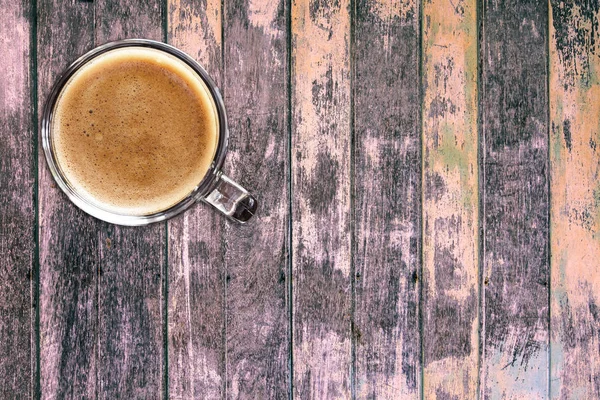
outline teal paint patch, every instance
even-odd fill
[[[492,375],[496,377],[497,381],[488,381],[485,393],[485,398],[490,400],[519,399],[535,400],[548,398],[548,370],[549,350],[547,347],[538,349],[535,354],[531,355],[526,359],[522,356],[516,356],[511,360],[507,360],[507,355],[515,353],[507,346],[503,346],[494,350],[494,354],[490,355],[487,364],[493,366],[493,368],[488,368],[488,376]]]
[[[551,362],[550,387],[550,399],[559,399],[561,394],[562,383],[561,372],[564,367],[564,346],[560,341],[552,340],[550,347],[551,352],[550,356]]]

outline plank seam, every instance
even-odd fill
[[[550,54],[551,27],[549,22],[553,19],[551,15],[552,9],[551,0],[548,0],[547,4],[548,10],[546,41],[546,92],[548,100],[547,103],[547,139],[548,137],[546,168],[548,179],[547,185],[548,199],[547,215],[548,227],[547,253],[548,273],[548,280],[547,284],[548,290],[548,351],[547,360],[548,366],[547,379],[548,385],[547,389],[548,393],[548,398],[552,399],[551,389],[552,365],[552,315],[551,311],[552,291],[552,258],[551,253],[552,241],[552,227],[551,220],[552,194],[551,190],[552,186],[552,172],[550,160],[551,154],[551,127],[550,94],[551,71]]]
[[[169,253],[169,236],[168,221],[165,221],[164,225],[165,229],[164,252],[163,275],[162,281],[163,297],[162,301],[163,309],[163,350],[163,399],[168,400],[169,396],[169,378],[168,338],[168,286],[169,288],[168,279]]]
[[[484,348],[484,341],[482,338],[484,327],[483,323],[485,316],[483,304],[484,276],[484,259],[485,233],[484,221],[485,211],[484,202],[485,198],[484,181],[485,172],[484,163],[484,151],[483,147],[485,143],[483,139],[483,107],[481,107],[483,95],[483,57],[482,53],[483,27],[483,0],[476,1],[476,34],[477,38],[476,42],[477,50],[477,105],[478,109],[477,114],[477,134],[479,142],[477,146],[478,172],[478,189],[479,193],[478,216],[478,228],[479,232],[478,247],[478,331],[477,383],[476,394],[478,400],[481,398],[482,361]]]
[[[162,298],[163,313],[163,395],[164,400],[169,400],[169,350],[168,309],[169,301],[168,303],[169,287],[168,277],[169,261],[169,222],[167,219],[164,224],[165,233],[164,246],[164,256],[162,284],[163,284],[163,300]],[[166,44],[168,41],[168,0],[161,0],[161,6],[162,32],[163,40]]]
[[[477,17],[477,103],[478,110],[477,113],[477,129],[479,141],[477,158],[479,166],[479,246],[478,259],[479,277],[479,289],[478,332],[479,348],[477,360],[477,400],[484,397],[481,392],[483,386],[482,382],[485,378],[485,374],[483,370],[483,361],[485,357],[485,258],[485,178],[486,171],[485,166],[485,134],[483,112],[483,99],[485,96],[485,88],[483,84],[483,79],[484,73],[483,69],[484,35],[484,25],[485,5],[482,0],[478,0],[476,9]]]
[[[355,110],[356,70],[356,36],[355,32],[356,24],[356,0],[349,0],[350,11],[349,15],[350,33],[349,53],[350,83],[350,95],[349,93],[350,107],[349,113],[350,121],[350,219],[350,285],[351,295],[350,304],[351,326],[351,351],[350,384],[351,398],[356,400],[356,348],[357,344],[355,331],[356,331],[355,321],[356,315],[356,265],[355,261],[356,249],[356,158]]]
[[[287,9],[286,24],[287,37],[286,35],[287,63],[286,69],[287,79],[287,132],[288,139],[287,148],[288,166],[287,170],[288,202],[288,221],[287,244],[288,251],[287,264],[287,271],[288,279],[287,283],[288,299],[288,377],[289,381],[288,386],[288,399],[293,400],[294,376],[293,349],[293,284],[292,280],[293,266],[293,208],[292,203],[293,197],[292,192],[293,188],[292,181],[292,123],[293,119],[292,94],[292,22],[291,14],[292,6],[292,0],[285,0],[285,4]]]
[[[423,149],[424,145],[424,120],[423,116],[424,108],[424,98],[423,49],[424,31],[423,16],[424,0],[419,1],[418,21],[419,25],[418,59],[419,93],[419,127],[420,131],[419,135],[420,139],[419,153],[420,165],[421,169],[420,174],[420,180],[418,184],[420,197],[420,211],[419,238],[418,243],[420,241],[418,274],[419,278],[418,285],[418,319],[420,360],[420,376],[419,399],[425,400],[424,387],[424,377],[425,373],[424,369],[425,363],[424,342],[423,338],[424,334],[424,312],[423,308],[424,300],[423,288],[424,274],[424,247],[423,243],[424,237],[424,212],[423,205],[425,197],[423,183],[425,170],[424,165]]]
[[[168,0],[162,0],[161,3],[161,16],[163,42],[168,43]]]
[[[95,362],[94,371],[95,377],[94,394],[94,398],[98,400],[99,396],[99,362],[100,336],[99,329],[100,331],[100,282],[102,278],[100,273],[102,269],[102,242],[101,237],[104,232],[108,236],[106,230],[106,223],[104,226],[100,225],[100,229],[106,231],[99,233],[98,250],[98,258],[97,256],[98,264],[94,273],[95,283],[95,294],[96,300],[94,308],[95,314],[95,326],[94,333],[96,337],[94,349],[94,364]],[[97,12],[98,2],[94,2],[92,9],[93,14],[92,19],[93,29],[92,27],[93,41],[93,47],[98,46],[97,31]]]
[[[223,287],[223,316],[221,345],[223,350],[221,362],[222,362],[221,369],[223,380],[221,390],[223,399],[227,399],[227,394],[228,388],[227,384],[228,380],[227,343],[227,328],[228,310],[227,297],[228,291],[227,292],[228,277],[227,266],[225,262],[226,243],[224,238],[225,224],[221,220],[220,225],[221,238],[220,243],[221,264],[222,266],[221,274]]]
[[[222,392],[222,398],[226,400],[228,391],[228,347],[227,332],[228,310],[228,269],[225,260],[226,246],[224,234],[226,227],[225,223],[222,219],[219,223],[221,228],[220,252],[222,259],[222,269],[221,273],[223,285],[223,308],[222,345],[223,350],[221,371],[223,375]],[[226,79],[225,34],[225,27],[226,13],[225,0],[220,0],[220,14],[221,18],[220,31],[221,39],[220,48],[221,66],[220,64],[221,84],[220,90],[224,101],[226,99],[225,84]]]
[[[33,135],[32,142],[33,149],[32,154],[32,164],[34,180],[33,195],[33,203],[34,221],[33,232],[34,244],[32,266],[33,272],[32,302],[34,306],[32,320],[33,330],[31,340],[33,343],[32,365],[33,369],[31,379],[31,399],[41,399],[41,363],[40,330],[40,274],[39,229],[39,193],[38,189],[39,185],[39,159],[38,155],[39,149],[39,145],[38,136],[39,132],[38,125],[38,86],[37,63],[37,0],[32,0],[30,8],[30,62],[29,64],[31,84],[30,91],[30,98],[32,110],[32,131]]]

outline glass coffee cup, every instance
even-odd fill
[[[43,148],[51,172],[58,185],[75,205],[87,213],[101,220],[120,225],[137,226],[165,220],[179,214],[199,201],[210,204],[231,220],[243,223],[248,221],[255,214],[258,202],[249,192],[222,173],[222,168],[227,151],[228,135],[227,120],[223,100],[216,86],[208,74],[198,63],[185,53],[167,44],[145,39],[129,39],[105,44],[90,51],[74,62],[60,77],[51,92],[44,109],[41,128]],[[216,114],[215,119],[218,123],[214,154],[211,162],[203,176],[187,194],[165,208],[147,213],[138,213],[120,210],[116,207],[109,207],[96,199],[79,184],[69,177],[57,153],[56,133],[54,123],[58,103],[64,90],[77,72],[99,57],[118,50],[138,48],[149,49],[163,53],[185,65],[202,83],[207,90]]]

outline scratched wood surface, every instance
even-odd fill
[[[597,2],[570,1],[565,2],[552,1],[550,19],[550,116],[551,120],[550,151],[552,192],[551,217],[551,290],[551,399],[600,398],[600,308],[600,158],[598,146],[600,139],[600,41],[598,35],[600,8]]]
[[[0,18],[0,58],[4,61],[1,68],[4,83],[0,87],[0,204],[0,286],[0,398],[29,398],[34,390],[32,377],[35,373],[35,341],[32,336],[35,330],[37,304],[36,289],[35,218],[35,193],[37,156],[34,151],[35,127],[35,109],[30,107],[35,86],[29,62],[33,56],[30,38],[32,6],[26,1],[2,1],[0,6],[3,12]]]
[[[600,155],[600,40],[598,3],[586,1],[496,1],[270,0],[100,0],[0,0],[0,49],[3,77],[0,86],[0,384],[1,399],[172,398],[176,399],[389,398],[458,399],[600,399],[600,277]],[[226,103],[231,138],[224,172],[256,193],[261,206],[253,222],[240,227],[200,204],[170,221],[143,228],[122,228],[95,220],[72,205],[52,181],[39,141],[39,116],[53,82],[69,63],[96,45],[126,37],[143,37],[170,42],[201,62],[219,85]]]
[[[481,147],[482,180],[481,184],[482,268],[481,364],[480,388],[482,398],[539,399],[548,398],[549,262],[548,134],[547,51],[548,7],[536,1],[513,1],[505,2],[485,1],[482,6],[480,55],[481,67]]]
[[[102,224],[100,235],[100,268],[97,279],[98,291],[98,340],[97,392],[99,398],[110,399],[127,396],[137,398],[158,398],[163,390],[163,303],[162,283],[165,265],[165,223],[141,228],[119,227],[109,224]],[[151,0],[140,3],[134,0],[105,0],[95,3],[95,45],[132,37],[143,37],[156,40],[163,39],[162,4],[160,0]]]
[[[102,224],[84,213],[71,204],[55,184],[45,161],[41,147],[38,145],[38,161],[39,185],[38,189],[39,241],[40,320],[39,333],[40,382],[41,398],[95,398],[97,391],[97,341],[98,331],[97,298],[97,272],[100,267],[100,233]],[[94,46],[94,3],[55,1],[37,1],[37,52],[38,110],[42,110],[46,98],[57,76],[77,57]]]
[[[350,50],[350,8],[347,0],[331,3],[312,0],[292,2],[291,14],[292,76],[292,141],[291,145],[292,191],[292,263],[293,372],[294,397],[309,399],[347,398],[353,395],[351,375],[352,363],[351,234],[351,177]]]
[[[354,336],[356,352],[355,373],[356,394],[357,398],[418,398],[421,387],[419,313],[421,198],[419,63],[419,1],[364,0],[356,2],[355,27],[354,95],[355,229],[355,318]]]
[[[159,397],[163,386],[162,285],[165,233],[164,224],[140,229],[123,228],[100,222],[84,214],[68,203],[53,183],[45,164],[40,162],[40,248],[41,310],[40,345],[42,397],[111,398],[127,396]],[[39,2],[38,57],[38,72],[41,95],[39,104],[40,110],[51,84],[68,64],[95,45],[127,37],[146,37],[160,40],[162,36],[161,2],[155,2],[139,7],[133,2],[76,3],[59,1]],[[58,223],[72,220],[73,224]]]
[[[169,221],[168,241],[168,325],[169,345],[168,349],[169,387],[170,398],[180,399],[204,398],[209,399],[222,398],[225,394],[225,270],[223,262],[224,253],[221,238],[224,220],[215,213],[207,212],[207,206],[198,206]],[[222,36],[221,32],[222,22],[221,0],[208,0],[204,2],[176,0],[168,2],[168,42],[186,52],[200,62],[218,85],[222,85]]]
[[[451,2],[432,0],[424,3],[423,16],[423,130],[423,359],[424,366],[423,379],[425,399],[473,399],[477,397],[479,342],[478,334],[479,230],[479,207],[478,188],[479,182],[477,112],[477,38],[476,1]]]
[[[226,389],[228,398],[251,399],[274,399],[285,398],[289,391],[289,351],[288,279],[289,169],[287,43],[286,15],[290,7],[282,0],[225,0],[223,14],[224,71],[222,89],[228,112],[230,144],[225,174],[256,193],[259,203],[259,209],[254,219],[244,226],[226,221],[223,232],[224,262],[226,269]]]

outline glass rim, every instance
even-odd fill
[[[51,173],[58,185],[71,201],[78,207],[94,217],[110,223],[129,226],[140,226],[166,220],[186,210],[211,191],[218,182],[227,151],[228,139],[228,128],[224,103],[218,88],[204,68],[195,60],[184,52],[172,46],[165,43],[147,39],[125,39],[104,44],[89,51],[70,64],[57,79],[46,101],[41,122],[41,137],[46,160]],[[128,47],[146,47],[162,51],[177,58],[192,68],[205,83],[215,104],[219,122],[219,136],[216,150],[211,165],[198,185],[185,197],[167,209],[154,213],[145,215],[123,214],[104,209],[88,200],[67,181],[57,161],[52,138],[52,121],[56,103],[63,89],[73,75],[82,67],[97,57],[112,50]]]

